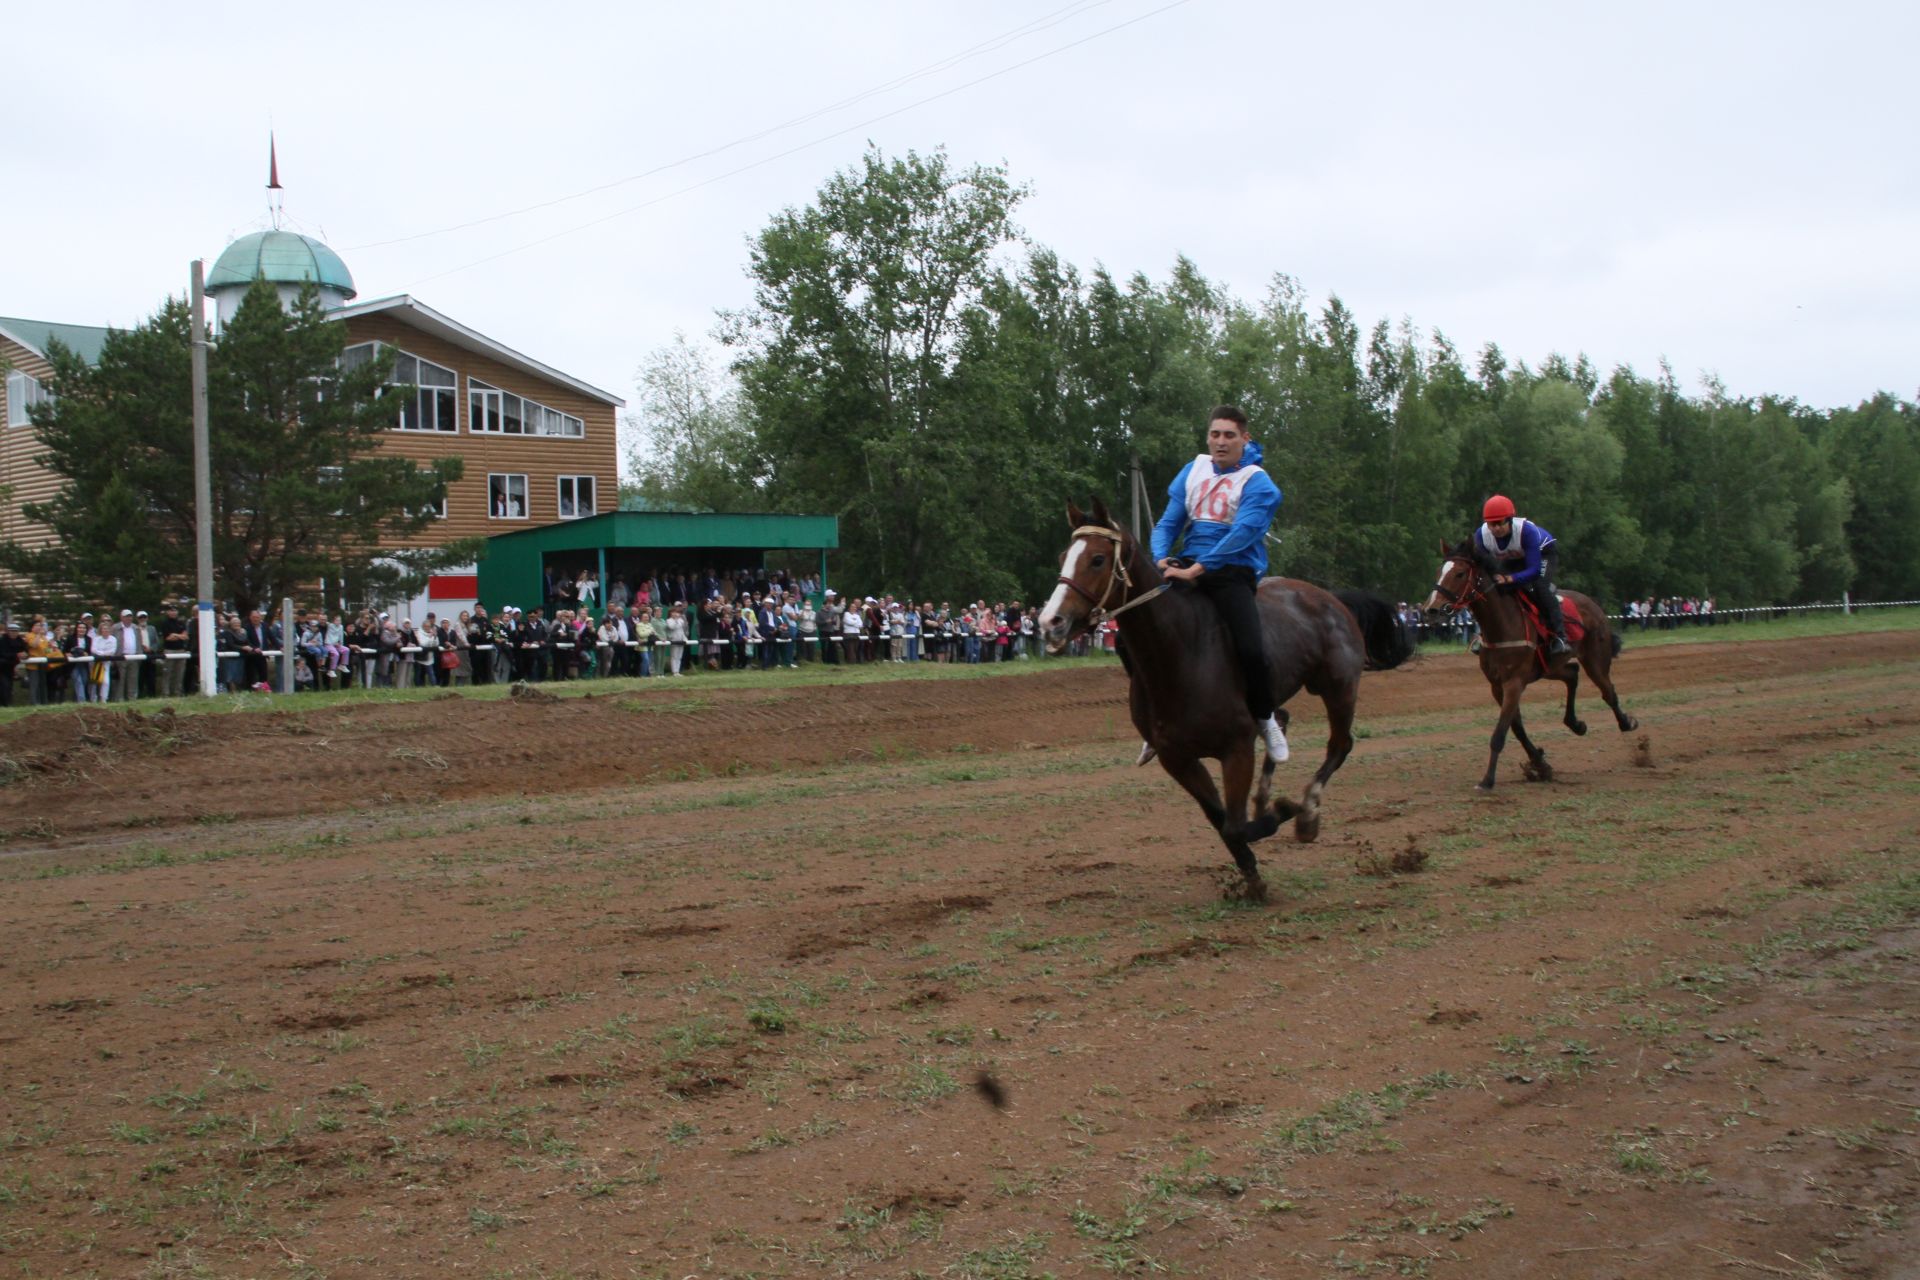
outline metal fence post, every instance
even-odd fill
[[[283,597],[281,604],[281,629],[282,633],[280,667],[279,692],[290,695],[294,689],[294,671],[293,658],[296,651],[296,637],[293,631],[293,603],[290,597]]]

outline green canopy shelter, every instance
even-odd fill
[[[489,537],[484,557],[477,564],[477,595],[491,612],[510,604],[528,608],[544,603],[546,570],[573,576],[582,568],[596,572],[604,590],[618,575],[634,582],[640,575],[683,571],[694,577],[710,567],[725,572],[741,568],[765,568],[770,553],[817,552],[819,586],[826,588],[826,552],[838,547],[838,517],[815,515],[683,513],[638,511],[615,511]]]

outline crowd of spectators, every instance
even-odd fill
[[[1681,626],[1714,625],[1716,604],[1712,597],[1670,596],[1658,598],[1648,597],[1628,601],[1623,609],[1626,625],[1643,631],[1651,629],[1672,630]]]
[[[483,606],[414,618],[369,609],[353,615],[296,609],[290,637],[259,611],[218,615],[213,660],[216,687],[227,692],[279,689],[283,662],[290,662],[295,689],[442,686],[617,676],[686,676],[698,671],[792,668],[804,663],[990,663],[1038,657],[1037,608],[1015,602],[934,603],[816,591],[809,579],[745,572],[612,581],[603,605],[595,575],[548,575],[546,603],[490,612]],[[14,702],[17,676],[33,705],[175,696],[199,689],[200,647],[186,607],[173,603],[156,622],[146,611],[121,610],[117,624],[86,612],[69,626],[37,616],[0,634],[0,707]]]
[[[547,572],[540,606],[461,610],[447,617],[428,612],[420,620],[367,609],[353,615],[297,610],[291,641],[260,611],[221,614],[216,623],[215,683],[228,692],[279,688],[282,661],[292,661],[295,688],[448,686],[606,677],[686,676],[698,671],[792,668],[804,663],[994,663],[1039,657],[1038,606],[979,600],[959,604],[818,591],[813,580],[753,568],[721,572],[616,575],[604,587],[592,571]],[[199,688],[199,645],[183,601],[153,619],[144,609],[82,614],[71,624],[51,624],[43,616],[9,623],[0,636],[0,706],[12,705],[20,684],[33,705],[175,696]],[[1626,627],[1669,629],[1715,622],[1713,598],[1648,597],[1625,605]],[[1470,613],[1428,620],[1416,605],[1400,602],[1396,615],[1420,639],[1469,643],[1475,632]],[[1074,654],[1113,648],[1112,622],[1074,642]]]

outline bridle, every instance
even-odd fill
[[[1124,535],[1119,529],[1105,525],[1083,525],[1073,530],[1072,537],[1075,541],[1089,537],[1098,537],[1113,543],[1113,559],[1105,590],[1097,600],[1091,592],[1063,574],[1058,575],[1056,581],[1084,599],[1091,607],[1085,626],[1090,629],[1135,607],[1147,603],[1166,591],[1171,584],[1164,583],[1132,599],[1126,599],[1134,586],[1126,567],[1126,558],[1122,553],[1124,546]],[[1121,589],[1122,605],[1109,611],[1107,605],[1117,584]]]
[[[1449,589],[1437,581],[1433,590],[1447,602],[1448,611],[1456,613],[1487,597],[1493,579],[1471,555],[1454,554],[1448,556],[1442,567],[1458,562],[1467,567],[1471,575],[1470,588],[1457,592]],[[1522,639],[1503,641],[1479,641],[1482,646],[1488,648],[1535,648],[1531,640]]]
[[[1437,581],[1432,591],[1444,599],[1450,612],[1458,612],[1487,597],[1488,578],[1477,563],[1468,555],[1455,554],[1447,557],[1443,567],[1457,562],[1466,566],[1470,571],[1471,585],[1469,589],[1457,592],[1448,588]]]

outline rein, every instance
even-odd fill
[[[1151,601],[1169,589],[1171,583],[1165,582],[1127,601],[1126,596],[1133,586],[1121,551],[1124,545],[1122,533],[1118,529],[1103,525],[1084,525],[1073,530],[1072,537],[1076,540],[1086,537],[1100,537],[1114,543],[1113,571],[1109,574],[1106,589],[1097,600],[1090,592],[1063,574],[1057,576],[1057,582],[1085,599],[1092,607],[1086,622],[1087,629],[1095,629],[1103,622]],[[1123,604],[1109,611],[1107,606],[1117,584],[1121,587]]]

